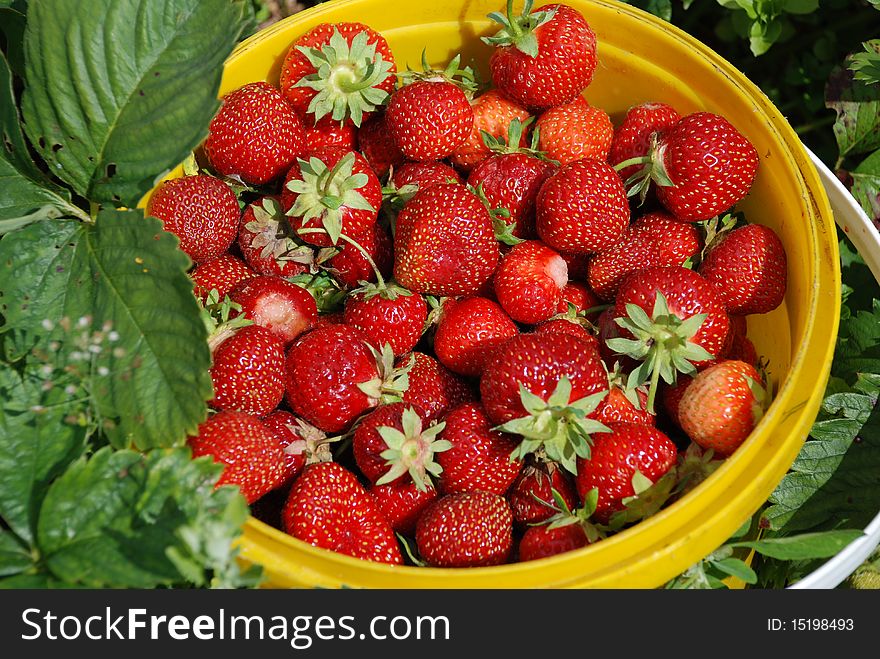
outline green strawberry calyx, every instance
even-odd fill
[[[535,117],[528,117],[525,121],[521,121],[517,118],[512,119],[509,125],[506,138],[502,136],[497,137],[486,131],[481,129],[480,134],[482,140],[487,149],[496,154],[511,154],[522,153],[559,166],[559,161],[550,158],[539,148],[540,130],[536,127],[531,134],[528,145],[522,145],[522,138],[525,131],[534,121]]]
[[[208,332],[208,345],[212,355],[221,344],[232,336],[241,328],[254,324],[252,320],[240,313],[242,309],[241,305],[235,302],[227,295],[221,300],[217,289],[212,289],[208,294],[201,310],[201,318]]]
[[[599,492],[598,488],[592,488],[585,496],[583,506],[572,511],[567,504],[562,496],[555,488],[551,488],[553,503],[546,502],[536,497],[536,500],[555,511],[554,515],[536,525],[546,525],[550,530],[576,524],[581,527],[589,543],[591,544],[607,536],[604,528],[591,522],[591,518],[597,507]]]
[[[654,483],[637,469],[631,479],[634,495],[623,499],[623,509],[614,513],[609,521],[608,528],[612,531],[617,531],[625,526],[645,519],[657,513],[673,495],[679,477],[674,466]]]
[[[659,140],[659,133],[655,133],[651,136],[649,150],[647,155],[634,157],[623,161],[613,166],[615,171],[619,172],[631,166],[639,165],[643,166],[624,181],[628,197],[639,196],[640,204],[644,203],[649,189],[652,182],[662,187],[669,187],[675,185],[668,173],[665,166],[664,159],[666,144]]]
[[[678,475],[675,490],[676,495],[684,494],[692,490],[712,474],[723,463],[723,459],[715,458],[713,449],[705,449],[692,442],[684,452],[679,454],[676,470]]]
[[[409,389],[409,373],[415,362],[415,358],[412,354],[405,364],[396,367],[394,353],[390,344],[384,343],[380,351],[367,343],[368,348],[376,360],[377,368],[377,376],[372,379],[357,385],[359,389],[377,404],[381,403],[402,402],[402,394]]]
[[[452,445],[448,440],[436,439],[446,426],[444,422],[439,423],[423,428],[422,420],[412,407],[404,410],[401,420],[403,431],[385,425],[376,429],[388,448],[379,455],[384,458],[389,469],[375,484],[380,485],[392,482],[408,473],[418,490],[423,491],[434,487],[431,476],[438,476],[443,472],[442,468],[434,459],[434,454],[451,449]]]
[[[395,300],[402,296],[407,297],[414,295],[411,291],[395,283],[385,283],[381,285],[369,282],[360,282],[360,287],[351,291],[351,295],[360,295],[364,300],[368,300],[378,296],[386,300]]]
[[[260,201],[250,204],[254,215],[253,220],[245,224],[245,229],[255,235],[250,243],[252,248],[260,250],[260,258],[272,258],[278,262],[291,261],[310,266],[314,261],[315,256],[314,251],[311,247],[297,241],[292,237],[290,227],[277,199],[266,197]]]
[[[493,229],[496,240],[506,245],[512,246],[525,241],[513,235],[514,224],[508,222],[511,215],[509,210],[504,207],[493,208],[491,202],[488,200],[481,182],[475,187],[469,184],[465,185],[471,193],[477,196],[489,213],[493,223]]]
[[[378,212],[358,190],[368,184],[369,178],[365,173],[353,173],[355,161],[355,152],[349,152],[336,163],[331,170],[322,160],[313,156],[306,160],[298,159],[302,179],[296,178],[287,183],[288,189],[298,195],[287,216],[302,218],[303,224],[314,219],[320,219],[322,225],[334,245],[338,243],[343,227],[343,211],[346,209]],[[299,229],[298,234],[308,233],[309,229]]]
[[[314,115],[316,122],[326,115],[341,123],[349,119],[359,128],[365,114],[376,110],[388,99],[389,93],[379,87],[392,73],[393,62],[386,61],[373,43],[368,43],[369,36],[366,31],[359,32],[352,40],[351,45],[335,28],[328,44],[320,48],[296,47],[315,69],[315,73],[301,78],[294,86],[311,88],[317,92],[307,108],[307,112]]]
[[[590,459],[591,434],[599,432],[610,432],[609,427],[586,416],[595,410],[607,394],[607,390],[570,402],[572,386],[567,377],[563,376],[550,396],[545,400],[527,389],[524,385],[520,384],[520,399],[528,415],[506,422],[493,430],[521,435],[523,439],[510,456],[511,460],[524,460],[528,455],[541,451],[549,459],[559,463],[572,474],[576,474],[576,457]]]
[[[290,282],[300,286],[308,291],[316,301],[318,312],[322,314],[330,313],[341,310],[347,294],[346,290],[340,286],[338,282],[326,272],[320,271],[311,273],[305,273],[285,278]],[[318,262],[320,265],[320,256],[319,252]]]
[[[494,35],[490,37],[483,37],[482,41],[490,45],[502,47],[511,45],[525,54],[533,58],[538,56],[538,42],[534,31],[539,27],[547,23],[555,17],[556,9],[531,12],[533,0],[526,0],[520,15],[515,15],[513,8],[513,0],[507,0],[507,6],[506,15],[496,12],[488,14],[489,18],[501,25],[501,29]]]
[[[606,343],[611,350],[642,362],[639,366],[630,373],[627,384],[627,389],[634,389],[649,382],[647,409],[650,414],[655,414],[654,402],[661,377],[667,384],[675,384],[678,373],[691,374],[697,371],[693,363],[710,360],[715,357],[701,346],[689,340],[696,335],[708,314],[696,314],[684,320],[670,312],[664,295],[658,290],[651,317],[636,304],[626,304],[627,316],[615,318],[615,323],[632,334],[635,339],[617,338],[608,339]]]
[[[294,434],[301,438],[293,441],[284,448],[284,453],[291,455],[305,455],[305,464],[309,465],[324,462],[333,462],[333,455],[330,447],[331,443],[341,440],[342,436],[329,437],[322,431],[304,420],[297,418],[295,424],[286,424],[288,429]]]
[[[461,67],[461,54],[456,54],[442,70],[431,67],[427,60],[426,50],[423,50],[421,58],[422,71],[409,70],[397,74],[405,86],[417,81],[422,81],[453,84],[463,91],[470,100],[479,87],[473,70],[470,66]]]

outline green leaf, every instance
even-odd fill
[[[32,334],[42,334],[41,321],[84,318],[100,329],[106,324],[119,335],[116,344],[106,346],[98,360],[112,376],[101,379],[92,392],[97,412],[114,425],[105,429],[116,446],[136,445],[139,449],[180,444],[196,430],[206,413],[205,401],[212,396],[206,333],[186,270],[190,263],[173,235],[163,231],[159,220],[143,217],[140,211],[100,211],[95,225],[87,226],[72,222],[33,225],[0,240],[0,287],[6,324],[0,331],[16,330]]]
[[[851,192],[870,219],[876,223],[880,221],[880,150],[877,150],[865,159],[850,171],[853,181]]]
[[[0,529],[0,577],[6,577],[21,573],[33,565],[33,559],[26,549],[15,537],[11,532]]]
[[[16,76],[23,76],[24,72],[23,39],[26,22],[25,14],[10,3],[0,3],[0,30],[6,38],[6,45],[5,49],[10,67]]]
[[[859,530],[838,530],[824,532],[802,534],[793,536],[731,543],[731,547],[744,547],[753,549],[765,556],[781,560],[803,560],[833,557],[854,540],[863,536],[863,532]]]
[[[849,67],[855,74],[855,79],[863,82],[867,84],[877,84],[880,80],[880,39],[874,39],[863,43],[864,52],[851,55]]]
[[[224,0],[90,0],[86,2],[46,0],[29,4],[25,43],[27,85],[22,103],[27,135],[55,174],[88,199],[134,207],[154,183],[156,177],[176,165],[205,137],[207,125],[218,107],[217,94],[224,61],[238,39],[244,26],[244,2]]]
[[[753,569],[740,559],[730,557],[724,559],[711,561],[711,565],[725,574],[738,578],[749,584],[753,584],[757,582],[757,576]]]
[[[837,118],[833,127],[839,150],[841,159],[848,155],[854,155],[874,151],[880,148],[880,87],[867,85],[863,82],[854,79],[854,72],[839,66],[832,73],[826,86],[825,95],[826,107],[836,110]]]
[[[627,4],[637,7],[669,22],[672,17],[672,5],[671,0],[627,0]]]
[[[792,14],[808,14],[816,11],[819,7],[819,0],[784,0],[783,8],[785,12]]]

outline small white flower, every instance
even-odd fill
[[[118,332],[114,331],[110,331],[107,336],[107,337],[110,342],[114,342],[118,341],[120,337]]]
[[[47,331],[51,331],[54,327],[54,323],[50,320],[48,319],[43,319],[41,323],[42,327]]]
[[[109,375],[109,370],[106,366],[102,366],[98,368],[98,374],[103,377]]]

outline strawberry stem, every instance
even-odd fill
[[[339,238],[357,249],[368,263],[376,275],[377,281],[378,288],[386,288],[387,285],[380,271],[374,261],[366,250],[357,242],[344,234],[340,234]],[[301,234],[316,233],[320,233],[329,234],[325,229],[317,228],[301,229],[297,232]]]
[[[649,155],[645,156],[638,156],[623,161],[613,166],[615,171],[619,172],[628,167],[636,165],[644,165],[652,162],[653,158]]]

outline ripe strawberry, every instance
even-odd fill
[[[664,384],[661,389],[661,398],[663,409],[668,417],[675,425],[680,426],[679,411],[680,403],[682,396],[693,380],[693,376],[679,374],[676,382],[672,385]]]
[[[303,124],[292,108],[277,89],[265,82],[249,83],[225,96],[219,111],[210,124],[208,136],[204,143],[204,150],[214,170],[224,176],[236,177],[249,184],[261,185],[277,178],[286,172],[295,160],[305,153],[305,136]]]
[[[623,279],[629,274],[649,267],[678,266],[700,253],[702,246],[699,232],[693,224],[680,221],[664,212],[657,212],[643,215],[627,230],[620,242],[594,255],[589,262],[587,279],[592,290],[603,300],[613,300]]]
[[[600,251],[618,242],[625,232],[629,222],[630,214],[625,190],[619,177],[607,163],[594,160],[579,160],[561,168],[545,182],[538,196],[536,208],[536,224],[538,235],[549,246],[560,251],[587,253]]]
[[[360,415],[378,405],[384,395],[404,386],[393,369],[393,357],[388,350],[378,357],[369,346],[366,337],[359,329],[346,325],[322,325],[301,337],[288,351],[285,376],[286,399],[293,412],[325,432],[338,433],[347,430]]]
[[[394,355],[399,356],[412,351],[422,334],[428,312],[427,305],[423,297],[393,284],[383,287],[368,284],[352,292],[346,299],[344,320],[346,324],[356,327],[362,331],[373,346],[379,348],[386,343],[390,344]]]
[[[455,57],[443,72],[434,71],[425,66],[425,73],[410,75],[411,80],[392,94],[386,110],[385,119],[387,128],[399,149],[409,160],[424,161],[438,160],[450,155],[466,141],[472,130],[474,122],[474,113],[468,96],[462,87],[472,88],[472,74],[466,69],[458,69],[460,57]],[[464,78],[461,84],[453,80],[458,74]]]
[[[360,249],[348,242],[342,242],[337,246],[338,252],[329,258],[321,264],[344,288],[356,288],[360,282],[377,282],[377,276],[373,267]],[[378,223],[374,223],[372,229],[358,236],[356,242],[368,255],[378,269],[383,278],[390,278],[393,266],[393,250],[391,237],[386,229]]]
[[[599,305],[600,300],[587,284],[570,280],[563,288],[562,293],[562,299],[557,307],[557,313],[563,313],[568,311],[569,305],[573,305],[575,312],[583,312]],[[595,312],[593,316],[597,317],[599,315]],[[569,278],[572,274],[569,270]],[[561,255],[565,261],[565,256]]]
[[[273,489],[281,485],[285,477],[285,458],[281,447],[263,423],[257,417],[241,412],[223,411],[211,416],[199,426],[197,435],[187,438],[194,458],[209,455],[217,462],[224,465],[224,469],[216,485],[236,484],[249,504],[254,502]]]
[[[507,561],[512,548],[512,516],[508,505],[503,497],[485,492],[469,492],[448,495],[436,500],[424,511],[417,524],[416,541],[419,553],[427,564],[434,567],[473,567],[498,565]]]
[[[285,344],[289,344],[301,334],[311,328],[317,319],[317,308],[315,300],[308,291],[279,277],[257,276],[240,282],[230,293],[230,298],[241,307],[241,313],[256,324],[269,330]]]
[[[509,338],[519,333],[518,328],[500,306],[490,300],[480,297],[473,297],[458,301],[446,301],[434,337],[434,350],[438,359],[446,368],[461,375],[477,377],[482,373],[488,360],[492,358],[496,349]]]
[[[445,427],[439,438],[452,446],[438,455],[435,460],[443,469],[440,481],[440,489],[444,493],[483,491],[500,495],[505,493],[517,477],[523,462],[510,458],[518,443],[514,437],[493,430],[489,421],[479,403],[465,403],[447,413],[445,420]]]
[[[535,125],[535,130],[539,132],[538,148],[549,158],[557,161],[562,165],[582,159],[606,160],[611,144],[614,131],[610,118],[604,110],[589,104],[584,97],[579,96],[570,103],[549,109],[540,116]]]
[[[249,325],[238,330],[231,336],[223,340],[218,336],[219,342],[213,350],[213,361],[210,372],[214,390],[214,398],[209,404],[217,410],[233,410],[264,417],[281,403],[284,393],[284,344],[273,332],[256,325]]]
[[[496,35],[482,40],[497,47],[489,62],[494,86],[524,107],[532,109],[542,109],[560,105],[574,100],[590,84],[597,61],[595,35],[584,17],[576,10],[564,4],[551,4],[532,11],[532,0],[526,0],[521,16],[513,16],[513,0],[508,0],[506,17],[494,12],[488,16],[503,26]]]
[[[397,534],[414,537],[418,520],[424,511],[438,496],[438,491],[430,487],[421,491],[414,482],[403,483],[398,481],[382,485],[375,485],[368,490],[372,496],[379,510]]]
[[[286,277],[293,276],[307,271],[314,260],[313,249],[294,239],[282,210],[277,196],[266,196],[246,207],[242,219],[238,234],[238,245],[247,264],[260,274]]]
[[[523,468],[507,495],[515,522],[524,526],[549,520],[556,512],[552,490],[556,490],[570,509],[575,508],[577,504],[577,494],[570,475],[556,463],[543,461],[532,461]]]
[[[218,299],[222,300],[241,280],[258,275],[239,259],[231,254],[227,253],[200,264],[191,271],[190,276],[194,283],[194,294],[204,305],[210,292],[215,289],[218,293]]]
[[[388,130],[384,113],[373,117],[362,125],[358,132],[358,148],[378,177],[384,177],[391,167],[396,167],[404,163],[405,157],[398,147]]]
[[[306,123],[305,130],[306,152],[311,153],[328,148],[342,148],[348,151],[356,150],[358,144],[357,129],[352,123],[343,123],[333,120],[331,115],[326,115],[313,126]]]
[[[560,255],[539,241],[525,241],[514,246],[503,256],[494,277],[494,288],[498,301],[502,307],[513,320],[526,324],[534,324],[548,319],[555,314],[557,308],[562,300],[562,290],[568,281],[567,265]]]
[[[681,118],[678,112],[672,107],[662,103],[645,103],[629,108],[622,122],[615,132],[608,155],[608,162],[613,166],[633,158],[644,157],[649,153],[651,145],[651,139],[655,132],[661,131],[677,123]],[[619,170],[620,177],[625,181],[639,170],[638,165],[632,165]]]
[[[396,224],[394,277],[398,283],[414,292],[434,295],[463,296],[473,294],[483,286],[495,271],[499,256],[498,244],[494,236],[492,218],[478,197],[459,184],[438,184],[419,192],[405,205],[398,216]]]
[[[180,241],[179,247],[197,264],[218,257],[226,251],[232,243],[238,230],[240,213],[236,197],[231,188],[221,180],[207,175],[197,175],[167,180],[159,185],[148,201],[145,214],[161,219],[164,230],[176,235]]]
[[[408,373],[409,387],[403,394],[402,398],[404,402],[418,405],[425,413],[425,421],[429,423],[443,418],[447,411],[465,402],[475,400],[475,394],[468,383],[448,370],[432,357],[421,352],[412,352],[413,363]]]
[[[333,24],[324,23],[318,25],[297,39],[291,46],[282,65],[280,76],[280,86],[285,98],[312,125],[323,118],[332,118],[337,124],[350,121],[357,126],[384,103],[396,83],[396,66],[393,55],[384,37],[373,29],[360,23],[346,22]]]
[[[403,560],[393,531],[371,497],[351,472],[333,461],[308,466],[294,483],[283,512],[283,526],[287,533],[309,544],[364,560],[402,565]]]
[[[781,241],[771,228],[759,225],[749,224],[725,234],[717,244],[711,247],[697,271],[715,285],[729,312],[733,314],[755,314],[766,313],[776,308],[782,303],[786,289],[787,263],[785,250]]]
[[[761,378],[753,366],[744,362],[726,360],[710,366],[696,375],[681,397],[678,409],[678,419],[683,430],[695,443],[705,449],[713,449],[718,456],[729,456],[744,442],[762,416],[768,396],[761,383]]]
[[[598,421],[606,425],[622,422],[653,426],[657,425],[655,415],[647,411],[647,393],[642,387],[634,391],[634,398],[638,403],[638,407],[626,394],[622,384],[613,383],[610,387],[607,395],[600,404],[593,416]]]
[[[756,349],[752,342],[746,335],[745,316],[740,316],[730,315],[731,327],[729,344],[723,355],[725,359],[742,361],[758,368],[760,359]]]
[[[377,485],[412,482],[422,491],[434,487],[431,476],[439,476],[443,469],[438,464],[436,455],[451,448],[450,443],[436,438],[444,428],[444,423],[428,426],[424,419],[424,411],[410,404],[400,402],[380,406],[365,416],[358,424],[353,435],[352,446],[355,461],[362,474],[372,483]]]
[[[406,162],[395,168],[392,175],[391,180],[395,188],[399,191],[410,185],[412,188],[406,188],[410,197],[417,191],[438,183],[463,183],[462,178],[455,169],[445,163],[437,161],[426,161],[422,162]]]
[[[587,328],[591,324],[581,316],[570,317],[567,315],[558,315],[538,324],[534,329],[534,333],[539,334],[564,334],[573,336],[589,344],[595,349],[599,349],[598,341],[595,335]],[[584,320],[584,324],[581,323],[580,320]]]
[[[261,420],[283,449],[285,460],[285,483],[291,483],[302,471],[305,466],[316,462],[330,461],[333,457],[325,434],[298,417],[284,410],[276,410]]]
[[[564,553],[575,550],[590,544],[582,525],[575,523],[562,526],[539,525],[527,528],[520,541],[518,558],[520,562],[535,560]]]
[[[370,231],[375,223],[382,200],[381,184],[367,162],[358,152],[332,147],[310,154],[308,161],[298,160],[287,173],[281,198],[281,204],[290,219],[291,227],[307,243],[325,247],[338,244],[341,234],[355,240]]]
[[[603,431],[605,427],[586,417],[603,398],[608,385],[607,375],[598,353],[590,343],[566,334],[533,334],[517,335],[500,346],[494,359],[486,367],[481,378],[480,390],[487,417],[501,430],[522,435],[523,439],[513,455],[521,459],[542,448],[548,458],[558,462],[573,474],[575,455],[589,455],[589,433]]]
[[[655,428],[632,423],[617,423],[609,426],[611,432],[595,435],[590,459],[578,458],[576,482],[579,495],[584,499],[593,488],[598,488],[598,499],[593,518],[602,523],[608,523],[613,513],[625,508],[623,500],[636,494],[633,484],[633,477],[637,471],[649,480],[654,483],[675,466],[677,449],[667,436]]]
[[[483,131],[496,139],[507,136],[512,119],[524,122],[529,118],[529,112],[503,95],[499,90],[491,89],[472,100],[471,104],[474,115],[473,127],[468,138],[449,156],[452,164],[467,172],[484,159],[490,156],[491,152],[484,142]]]
[[[560,254],[566,262],[568,267],[570,281],[586,281],[588,265],[590,257],[589,254],[583,254],[560,251]]]

